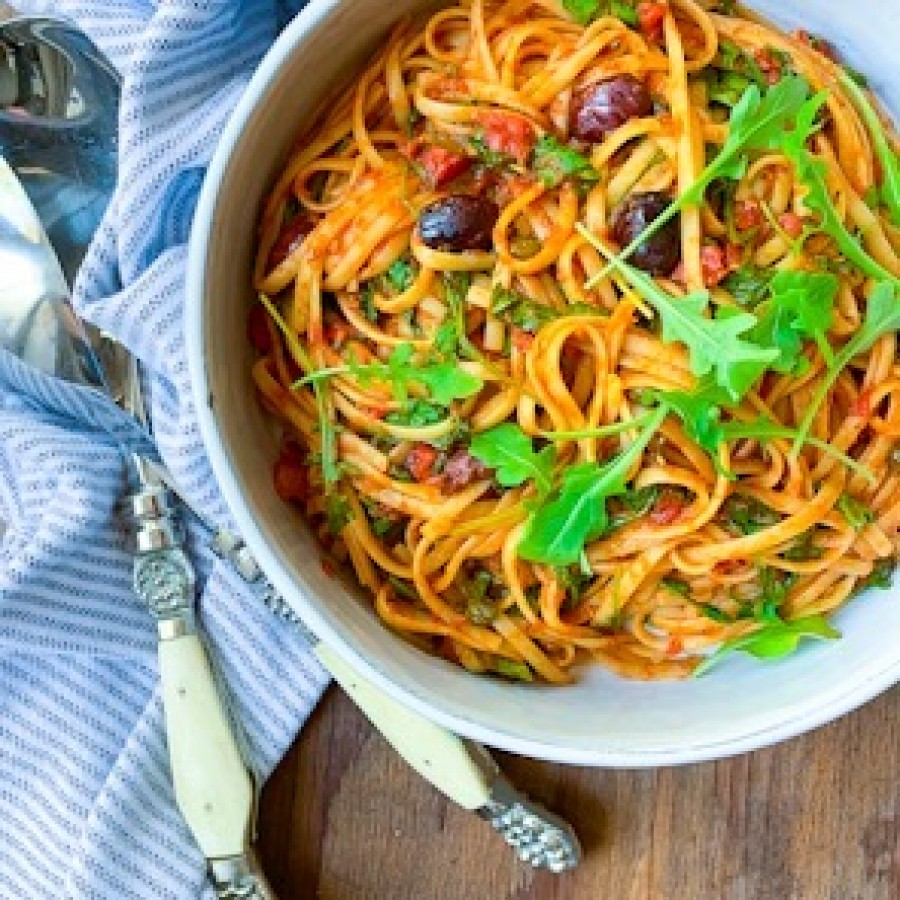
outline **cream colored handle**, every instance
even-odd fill
[[[314,650],[322,664],[402,758],[435,787],[462,807],[471,810],[485,806],[490,797],[493,779],[468,751],[462,739],[395,701],[362,676],[336,653],[320,643]]]
[[[242,759],[220,697],[205,649],[195,634],[185,634],[172,639],[159,641],[158,654],[172,772],[177,803],[206,858],[230,857],[242,854],[253,808],[253,785]]]

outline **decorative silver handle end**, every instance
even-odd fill
[[[209,861],[209,870],[216,896],[221,900],[277,900],[275,893],[267,881],[252,850],[248,850],[242,855]]]
[[[489,802],[477,811],[479,815],[490,823],[513,849],[522,861],[536,868],[545,868],[554,873],[560,873],[575,868],[580,862],[582,854],[580,844],[571,826],[562,819],[520,793],[502,776],[498,776],[493,785]]]

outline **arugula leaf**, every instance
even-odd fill
[[[555,573],[560,585],[566,593],[567,600],[574,603],[580,599],[586,588],[596,577],[588,565],[587,570],[583,565],[555,567]]]
[[[608,530],[614,530],[622,527],[649,513],[654,506],[659,496],[659,488],[655,484],[639,489],[629,489],[620,496],[610,499],[610,504],[607,508],[610,521]]]
[[[536,175],[546,187],[555,187],[568,178],[584,183],[591,183],[599,180],[599,174],[592,166],[589,159],[575,150],[561,143],[550,134],[544,134],[536,143],[532,153],[531,165]]]
[[[639,16],[633,0],[562,0],[563,7],[577,23],[584,26],[604,15],[610,15],[618,18],[628,25],[636,27],[639,23]]]
[[[533,480],[540,495],[548,493],[552,486],[552,474],[556,459],[555,447],[551,444],[536,454],[531,440],[517,424],[504,423],[474,436],[469,447],[469,453],[485,465],[495,470],[498,483],[504,487],[519,486],[529,479]]]
[[[327,526],[330,533],[334,535],[339,535],[344,528],[350,521],[352,517],[351,510],[349,503],[343,495],[339,493],[332,493],[327,496],[326,503],[326,512]]]
[[[722,40],[714,63],[707,71],[706,80],[710,100],[732,107],[737,105],[747,88],[754,82],[762,91],[766,89],[768,85],[766,78],[755,58],[732,41]]]
[[[414,347],[408,343],[396,345],[386,362],[360,364],[351,358],[347,364],[316,371],[295,381],[291,387],[295,389],[310,383],[318,383],[337,374],[350,374],[363,384],[379,381],[389,383],[395,399],[407,403],[410,383],[419,383],[428,388],[432,401],[443,406],[448,406],[455,400],[468,398],[478,393],[484,385],[482,379],[460,368],[457,362],[452,360],[414,362]]]
[[[369,321],[373,323],[378,321],[379,311],[375,304],[375,287],[370,280],[363,285],[360,295],[360,306],[364,316]]]
[[[396,593],[398,597],[402,597],[417,602],[420,598],[414,586],[395,575],[388,575],[388,581]]]
[[[789,622],[777,621],[770,622],[753,632],[726,642],[712,654],[704,659],[693,672],[693,677],[700,677],[724,658],[736,651],[746,652],[760,659],[776,659],[785,657],[796,651],[802,638],[837,639],[841,635],[822,616],[811,616]]]
[[[446,361],[415,368],[408,377],[423,384],[429,389],[432,399],[438,404],[447,406],[456,399],[465,399],[478,393],[484,387],[481,378],[463,370],[456,363]]]
[[[862,117],[871,136],[874,150],[880,164],[882,180],[880,196],[888,208],[894,225],[900,227],[900,157],[892,148],[876,111],[868,99],[863,89],[865,85],[860,86],[853,73],[845,70],[840,80],[842,85],[848,93]]]
[[[577,23],[584,26],[590,23],[597,14],[601,5],[600,0],[562,0],[563,7],[572,17]]]
[[[482,360],[482,354],[469,339],[466,326],[466,307],[465,302],[471,283],[471,274],[467,272],[444,272],[442,278],[444,290],[444,298],[449,311],[448,319],[439,331],[439,335],[443,332],[439,351],[447,355],[458,348],[459,354],[471,360]]]
[[[799,434],[797,430],[761,418],[753,422],[721,422],[723,408],[730,405],[729,398],[706,378],[698,386],[693,393],[677,392],[654,392],[654,396],[668,405],[681,419],[688,437],[713,457],[714,464],[718,467],[717,449],[722,442],[746,439],[760,440],[775,439],[796,440]],[[874,483],[875,477],[871,470],[827,442],[812,438],[806,434],[804,442],[831,456],[850,469]]]
[[[393,425],[413,427],[423,427],[441,422],[445,416],[444,412],[431,404],[421,400],[415,400],[406,404],[402,409],[390,412],[385,416],[385,421]]]
[[[509,154],[494,150],[489,147],[483,134],[477,134],[469,137],[469,144],[479,162],[488,169],[500,169],[512,166],[516,163],[516,159]]]
[[[842,255],[868,277],[878,280],[890,280],[893,276],[869,255],[855,236],[848,231],[832,200],[827,183],[827,167],[825,161],[814,156],[806,147],[806,141],[816,128],[815,121],[827,95],[820,93],[810,99],[798,112],[796,130],[785,136],[781,149],[793,163],[797,177],[808,188],[803,200],[805,206],[811,211],[819,214],[821,220],[819,228],[833,239]]]
[[[657,396],[661,401],[669,406],[681,419],[688,437],[711,455],[716,456],[719,445],[724,441],[724,433],[721,422],[722,406],[727,405],[730,397],[708,379],[704,379],[693,392],[660,392]]]
[[[874,343],[885,334],[900,330],[900,303],[897,296],[897,285],[894,280],[880,282],[872,292],[867,304],[865,318],[863,324],[835,356],[834,363],[820,381],[817,389],[797,430],[797,434],[791,456],[796,459],[810,431],[818,411],[841,372],[855,357],[869,350]]]
[[[755,616],[759,621],[766,622],[784,621],[780,615],[779,610],[787,598],[789,592],[797,580],[796,574],[791,572],[781,573],[777,570],[769,566],[759,569],[759,578],[761,593]]]
[[[870,588],[883,589],[891,589],[893,581],[893,575],[897,562],[895,558],[889,558],[885,559],[880,559],[876,561],[870,574],[854,588],[852,597]]]
[[[722,283],[722,287],[729,292],[740,306],[752,309],[765,299],[769,291],[769,286],[775,274],[771,269],[764,269],[751,265],[746,265],[736,270],[726,277]]]
[[[861,501],[849,494],[843,493],[838,500],[836,506],[853,529],[859,531],[867,525],[875,521],[875,513],[871,508]]]
[[[667,577],[660,580],[660,585],[670,592],[683,597],[689,597],[690,593],[690,588],[687,582],[676,578]]]
[[[623,452],[602,464],[590,462],[571,466],[564,472],[561,486],[552,500],[540,507],[529,516],[518,549],[519,556],[527,560],[555,565],[568,565],[580,560],[586,543],[600,536],[608,526],[606,499],[624,494],[628,489],[626,479],[633,465],[658,429],[668,412],[668,407],[660,406],[637,437]]]
[[[456,583],[467,600],[466,611],[466,617],[475,625],[488,625],[495,619],[499,611],[496,603],[487,594],[494,581],[492,574],[487,569],[479,569],[472,577]]]
[[[534,680],[532,671],[528,665],[523,662],[510,660],[503,657],[497,657],[494,663],[494,672],[508,679],[529,682]]]
[[[559,314],[551,307],[533,301],[526,296],[516,291],[503,288],[498,284],[493,291],[491,301],[491,312],[496,316],[525,331],[534,333],[544,324],[557,318]]]
[[[398,257],[389,267],[385,276],[390,285],[399,293],[401,293],[409,289],[415,278],[415,273],[411,261],[403,257]]]
[[[799,271],[780,271],[770,280],[771,298],[757,308],[758,322],[750,334],[757,344],[778,348],[779,357],[771,363],[771,368],[782,373],[797,373],[806,361],[801,355],[803,338],[811,338],[815,340],[824,358],[829,365],[833,362],[833,352],[827,338],[827,333],[833,322],[833,309],[840,283],[837,277],[830,274]]]
[[[336,428],[331,418],[329,407],[329,397],[330,391],[326,383],[315,379],[312,383],[317,409],[318,427],[321,445],[320,455],[323,480],[326,487],[334,485],[339,479],[337,456]],[[282,333],[293,357],[302,367],[309,377],[315,373],[315,366],[294,332],[290,329],[269,297],[260,293],[259,300]]]
[[[809,101],[809,85],[801,76],[788,75],[762,94],[756,84],[750,85],[733,109],[730,117],[728,138],[721,150],[690,187],[648,226],[599,273],[587,282],[586,287],[592,288],[616,267],[616,263],[626,260],[648,238],[657,232],[686,206],[701,204],[707,188],[717,178],[739,179],[746,172],[749,151],[763,151],[779,148],[790,131],[805,141],[815,128],[812,122],[804,125],[805,131],[801,134],[800,112]],[[820,103],[816,104],[814,114],[818,111]]]
[[[777,524],[781,521],[781,516],[764,504],[752,498],[739,494],[732,494],[723,505],[722,511],[726,518],[726,524],[732,531],[745,535],[753,534]]]
[[[782,553],[783,559],[790,561],[797,561],[799,562],[820,559],[824,554],[824,549],[816,545],[815,541],[816,529],[812,528],[800,535],[787,550]]]
[[[720,307],[713,318],[705,316],[710,298],[708,291],[700,291],[678,298],[667,293],[652,277],[612,254],[595,236],[579,223],[576,227],[582,235],[617,268],[636,291],[657,310],[662,324],[662,339],[667,342],[678,341],[686,345],[689,351],[691,371],[698,378],[714,372],[716,382],[735,401],[739,401],[779,355],[777,349],[761,347],[744,337],[759,321],[752,314]]]

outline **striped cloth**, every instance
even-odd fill
[[[155,660],[155,627],[132,591],[129,534],[116,509],[124,484],[124,464],[110,429],[127,445],[141,438],[116,409],[90,393],[37,375],[6,354],[0,358],[0,519],[8,524],[0,554],[0,899],[105,898],[115,900],[212,897],[203,862],[173,802]],[[75,303],[83,315],[120,339],[141,359],[149,376],[151,413],[160,454],[197,507],[228,525],[228,517],[205,457],[192,408],[182,331],[185,244],[198,189],[221,128],[253,70],[291,11],[270,0],[91,0],[45,3],[19,1],[20,11],[70,16],[108,54],[123,75],[119,187],[79,278]],[[327,682],[295,633],[263,608],[248,586],[202,547],[203,533],[193,526],[188,541],[202,583],[201,616],[215,659],[243,726],[248,762],[263,777],[277,763]]]

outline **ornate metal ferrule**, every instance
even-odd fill
[[[275,895],[265,878],[254,855],[250,851],[239,856],[209,861],[209,872],[218,900],[276,900]]]
[[[160,639],[167,640],[195,631],[194,603],[195,597],[195,577],[192,565],[181,548],[182,535],[175,519],[170,496],[166,488],[157,482],[143,481],[140,489],[130,497],[131,511],[136,528],[136,553],[133,574],[135,592],[148,604],[151,615],[157,620]]]
[[[498,775],[493,783],[490,801],[478,811],[479,815],[490,823],[513,849],[521,860],[537,868],[546,868],[555,873],[560,873],[576,867],[581,860],[581,848],[575,833],[568,823],[518,792],[502,775]]]

